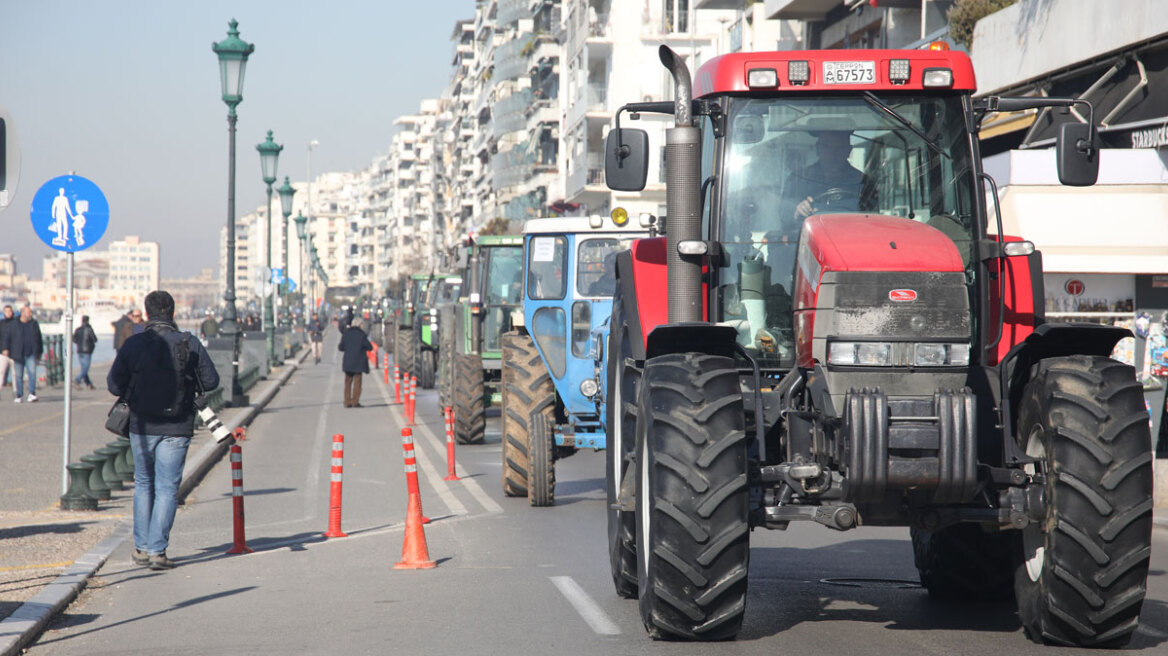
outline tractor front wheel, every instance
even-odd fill
[[[1145,594],[1151,547],[1152,515],[1152,457],[1149,424],[1142,391],[1131,367],[1105,357],[1076,355],[1043,360],[1036,376],[1027,384],[1019,411],[1018,435],[1027,455],[1037,459],[1027,470],[1043,487],[1046,517],[1022,530],[1022,554],[1014,576],[1019,615],[1027,636],[1038,643],[1115,648],[1126,644],[1136,629]]]
[[[420,385],[424,389],[433,389],[435,385],[435,371],[436,351],[423,349],[420,354],[421,368],[421,374],[419,380]]]
[[[530,465],[528,481],[528,499],[531,506],[538,507],[552,506],[555,502],[555,462],[556,458],[555,429],[551,416],[546,413],[536,412],[530,416]]]
[[[702,641],[734,639],[744,621],[749,553],[747,453],[742,396],[737,369],[732,358],[693,353],[663,355],[648,360],[640,386],[637,434],[637,501],[639,610],[650,637]]]

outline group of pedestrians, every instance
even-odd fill
[[[14,398],[15,403],[38,401],[36,393],[37,365],[44,351],[43,340],[39,325],[33,316],[32,309],[27,305],[22,307],[18,317],[11,305],[5,305],[0,320],[0,390],[4,387],[3,383],[7,379],[8,371],[12,370]],[[28,395],[24,396],[24,384],[27,377]]]

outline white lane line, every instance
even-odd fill
[[[415,457],[428,479],[453,515],[466,515],[468,512],[466,508],[457,498],[434,466],[424,449],[419,448],[415,438]],[[378,378],[378,387],[382,398],[391,409],[391,413],[397,415],[399,424],[404,425],[404,414],[397,412],[398,408],[392,407],[388,390],[382,379]],[[428,432],[424,424],[418,423],[414,428],[421,427],[424,431]]]
[[[321,410],[315,432],[311,456],[308,463],[307,492],[304,496],[304,512],[305,520],[314,517],[314,511],[319,505],[319,487],[326,443],[330,448],[330,472],[331,470],[331,436],[325,433],[330,403],[338,379],[336,367],[329,367],[329,374],[323,398],[325,402]]]
[[[594,632],[601,635],[621,635],[621,629],[611,620],[607,616],[599,606],[570,576],[554,576],[549,578]]]

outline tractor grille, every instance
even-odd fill
[[[815,326],[817,334],[833,338],[850,339],[876,339],[894,341],[968,341],[971,335],[969,303],[964,274],[956,272],[831,272],[824,275],[816,316],[817,324],[822,316],[827,323]],[[911,300],[893,300],[893,298],[910,298],[916,296]]]

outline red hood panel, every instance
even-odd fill
[[[963,271],[965,266],[954,242],[942,232],[921,222],[904,218],[867,214],[832,214],[811,216],[804,224],[805,237],[812,255],[820,264],[823,270],[846,271],[923,271],[936,272]]]

